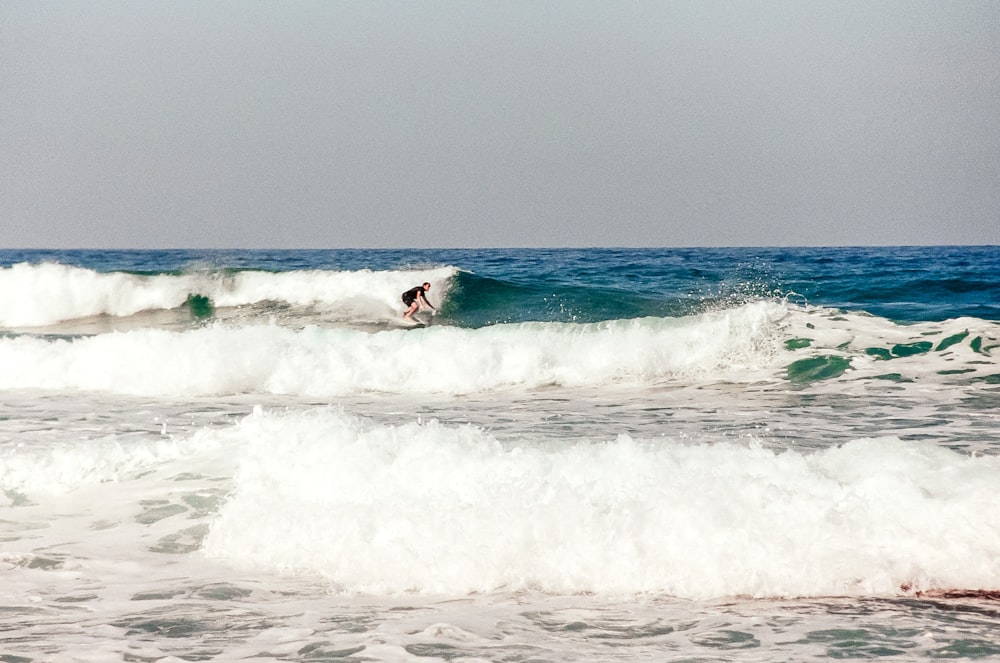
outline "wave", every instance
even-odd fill
[[[525,283],[488,277],[459,270],[449,291],[448,316],[456,325],[467,327],[479,327],[493,324],[534,321],[582,323],[645,317],[674,317],[695,313],[708,307],[707,299],[687,299],[648,293],[641,293],[593,284],[554,283],[543,279]]]
[[[74,338],[51,338],[25,335],[0,339],[0,389],[91,390],[140,395],[191,396],[249,393],[342,396],[362,392],[461,394],[511,388],[530,389],[548,386],[591,387],[614,384],[653,384],[672,379],[716,378],[771,365],[781,340],[778,322],[788,314],[785,306],[762,302],[729,310],[679,318],[645,318],[582,324],[533,322],[468,329],[445,325],[371,333],[348,329],[311,326],[298,330],[275,325],[236,326],[217,324],[179,332],[160,329],[144,329]]]
[[[911,595],[1000,591],[1000,513],[994,508],[1000,457],[963,454],[925,441],[903,441],[894,437],[863,438],[810,452],[772,450],[755,443],[681,441],[668,435],[645,439],[623,435],[605,439],[498,439],[480,428],[428,422],[384,425],[328,407],[288,413],[261,409],[231,426],[202,428],[184,436],[117,444],[110,440],[42,448],[11,448],[0,457],[0,487],[12,504],[65,505],[65,498],[49,498],[112,483],[116,495],[131,494],[133,508],[144,508],[137,497],[149,494],[149,482],[203,481],[187,489],[227,496],[198,503],[197,521],[207,524],[207,535],[195,537],[204,556],[239,569],[327,579],[338,592],[379,594],[420,593],[459,595],[474,592],[536,590],[555,593],[648,594],[703,599],[731,596],[776,597]]]
[[[883,318],[861,314],[849,314],[838,310],[813,307],[798,309],[785,326],[787,355],[786,375],[789,380],[802,384],[838,378],[851,381],[885,380],[897,383],[908,382],[926,383],[978,380],[990,383],[1000,382],[1000,365],[995,354],[1000,347],[1000,323],[965,317],[936,322],[897,324]]]
[[[205,396],[235,394],[274,394],[337,398],[365,392],[458,395],[500,390],[557,387],[599,388],[614,385],[659,386],[718,382],[808,386],[826,382],[867,384],[874,380],[902,383],[1000,382],[996,352],[1000,345],[1000,324],[969,318],[901,326],[884,319],[761,301],[730,309],[674,318],[641,318],[590,323],[530,322],[471,328],[434,324],[426,328],[373,332],[315,326],[294,329],[274,324],[231,325],[219,323],[181,331],[146,329],[70,338],[27,335],[0,338],[0,389],[83,390],[147,396]]]
[[[239,568],[327,577],[341,591],[380,593],[420,592],[457,594],[498,590],[538,589],[546,592],[655,593],[698,599],[726,596],[813,596],[895,594],[946,589],[993,590],[1000,588],[1000,515],[994,507],[995,488],[1000,480],[1000,457],[969,457],[934,445],[891,438],[863,439],[809,454],[728,443],[692,444],[665,438],[646,440],[622,436],[605,441],[501,443],[481,429],[428,423],[385,426],[326,410],[294,414],[256,413],[231,430],[212,433],[242,449],[233,491],[212,522],[202,550],[208,556]]]
[[[7,448],[0,458],[0,488],[13,503],[40,495],[59,495],[71,492],[84,486],[126,480],[146,473],[151,466],[185,458],[205,449],[204,443],[193,444],[188,441],[178,441],[165,437],[158,440],[122,444],[111,438],[92,440],[82,443],[41,446],[18,445],[15,450]]]
[[[436,297],[446,298],[450,282],[458,270],[452,266],[422,270],[373,271],[369,270],[347,271],[307,270],[276,272],[252,270],[197,271],[184,273],[140,274],[121,272],[103,272],[55,263],[20,263],[0,270],[0,327],[11,329],[41,327],[98,316],[129,317],[143,312],[175,310],[187,306],[197,318],[200,310],[243,307],[268,302],[317,309],[341,319],[364,321],[396,320],[403,310],[399,294],[421,281],[430,281]],[[273,314],[274,308],[264,309],[266,315]],[[149,318],[154,324],[162,318]]]
[[[527,281],[497,279],[448,266],[419,270],[296,270],[275,272],[249,269],[196,270],[170,273],[101,272],[86,268],[47,262],[38,264],[22,263],[0,269],[0,328],[35,331],[48,327],[59,333],[91,333],[147,327],[176,328],[208,320],[275,321],[292,326],[311,324],[377,329],[397,320],[402,310],[399,293],[425,280],[432,284],[431,297],[451,325],[471,328],[528,321],[581,323],[644,317],[675,317],[761,299],[760,294],[743,291],[694,297],[675,292],[635,291],[600,283],[567,282],[536,275]]]

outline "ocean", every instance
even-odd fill
[[[504,661],[762,661],[1000,659],[1000,246],[850,248],[170,251],[0,250],[0,661]],[[400,293],[426,280],[434,307],[406,323]]]

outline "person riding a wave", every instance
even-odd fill
[[[431,287],[430,282],[424,282],[422,285],[416,286],[408,290],[402,294],[402,301],[409,308],[404,312],[402,317],[406,319],[412,319],[412,315],[419,309],[426,305],[428,307],[433,310],[438,310],[426,299],[426,293]]]

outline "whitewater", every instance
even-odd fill
[[[1000,593],[1000,421],[1000,249],[991,246],[871,249],[667,249],[206,252],[0,252],[0,612],[0,655],[11,660],[747,660],[986,658],[1000,655],[996,598]],[[416,327],[402,320],[401,292],[425,280],[438,311],[421,312]]]

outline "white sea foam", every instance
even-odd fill
[[[560,593],[663,593],[682,597],[863,595],[943,588],[1000,589],[1000,513],[994,508],[1000,458],[964,456],[933,445],[890,438],[858,440],[809,455],[728,443],[688,445],[671,439],[583,441],[567,445],[528,440],[519,445],[502,444],[481,429],[426,423],[384,427],[327,410],[295,414],[260,413],[217,435],[240,440],[243,452],[232,495],[212,523],[203,553],[240,568],[323,576],[345,591],[455,593],[528,588]]]
[[[52,263],[23,263],[0,269],[0,327],[27,328],[101,315],[128,316],[144,311],[177,308],[185,303],[189,295],[207,296],[216,307],[235,307],[269,301],[354,313],[362,319],[380,319],[397,316],[401,308],[400,293],[423,280],[431,282],[436,297],[445,298],[450,280],[458,271],[453,267],[443,267],[425,270],[373,271],[369,270],[349,271],[307,270],[277,273],[246,271],[232,273],[202,272],[148,276],[117,272],[103,273],[88,269]]]
[[[776,324],[787,312],[778,304],[756,303],[735,309],[678,319],[650,318],[589,324],[527,323],[468,329],[444,326],[374,333],[314,327],[294,330],[274,325],[235,327],[222,324],[180,332],[146,329],[70,339],[52,339],[28,336],[0,338],[0,389],[98,390],[127,394],[187,396],[238,393],[261,393],[334,396],[366,391],[457,394],[505,388],[534,388],[548,385],[595,386],[616,383],[651,384],[678,376],[701,377],[757,369],[772,361],[778,344]]]
[[[118,316],[130,315],[143,310],[176,308],[184,302],[193,285],[193,276],[143,276],[120,273],[103,274],[87,269],[51,263],[33,264],[23,263],[0,269],[0,325],[8,327],[25,327],[46,325],[61,321],[103,314]]]
[[[33,499],[40,497],[68,494],[84,486],[125,481],[134,479],[165,463],[190,458],[196,454],[214,450],[219,440],[207,430],[203,430],[178,440],[166,434],[150,439],[123,442],[112,437],[92,439],[79,439],[58,444],[32,445],[6,445],[0,451],[0,491],[6,492],[9,500],[21,494]]]
[[[900,379],[931,382],[939,382],[954,376],[961,380],[994,375],[1000,368],[996,351],[1000,346],[1000,323],[967,317],[935,322],[899,324],[875,316],[845,313],[825,308],[795,308],[787,319],[786,337],[809,340],[809,346],[787,354],[788,360],[820,355],[832,355],[848,359],[850,363],[849,379],[857,381],[895,373]],[[917,348],[912,355],[905,354],[908,348]]]

